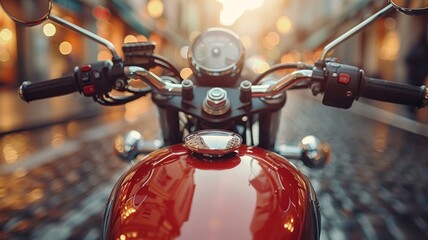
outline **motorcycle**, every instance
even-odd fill
[[[251,81],[242,79],[241,73],[244,67],[245,50],[238,36],[227,29],[213,28],[201,33],[189,47],[188,60],[194,75],[188,79],[181,79],[179,72],[167,59],[154,53],[155,43],[149,42],[128,43],[123,45],[124,58],[120,57],[112,43],[51,13],[52,0],[0,0],[1,6],[13,20],[26,26],[33,26],[49,20],[75,31],[107,47],[112,55],[111,61],[100,61],[76,67],[72,75],[35,83],[25,82],[20,86],[19,95],[26,102],[73,93],[77,91],[103,105],[109,106],[125,104],[151,93],[152,100],[158,106],[159,120],[163,141],[145,141],[138,132],[132,131],[115,141],[115,150],[122,159],[133,162],[142,153],[148,154],[138,160],[117,182],[106,205],[102,239],[204,239],[208,238],[233,239],[319,239],[321,232],[320,210],[316,194],[309,180],[287,158],[301,160],[308,167],[321,169],[329,160],[330,153],[329,146],[313,136],[305,137],[297,147],[276,146],[276,140],[280,119],[279,113],[286,101],[286,91],[297,89],[310,89],[313,95],[323,94],[323,105],[347,109],[361,97],[422,108],[428,105],[428,89],[424,86],[414,86],[366,77],[362,69],[326,57],[337,46],[394,8],[406,14],[415,15],[428,13],[428,1],[405,1],[391,0],[388,5],[327,45],[314,65],[301,63],[289,63],[275,65]],[[269,74],[286,69],[296,69],[280,79],[268,78]],[[160,66],[166,73],[160,77],[149,70]],[[140,80],[147,85],[141,87]]]

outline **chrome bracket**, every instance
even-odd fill
[[[115,152],[120,159],[126,162],[133,163],[137,156],[141,154],[147,154],[158,149],[163,146],[163,141],[159,140],[144,140],[143,136],[138,131],[132,130],[125,134],[120,136],[116,137],[114,145]]]
[[[301,160],[307,167],[314,168],[321,168],[330,162],[330,148],[328,144],[323,142],[314,136],[310,135],[303,138],[298,146],[291,146],[283,144],[276,147],[276,152],[285,157],[291,159]]]

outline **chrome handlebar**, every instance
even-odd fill
[[[254,85],[251,86],[251,97],[272,97],[291,88],[292,87],[301,82],[308,81],[312,78],[312,70],[299,70],[291,73],[285,76],[274,83],[270,84]],[[128,66],[124,68],[125,77],[130,78],[137,78],[142,80],[150,86],[157,90],[160,94],[165,95],[182,95],[183,85],[169,82],[164,80],[150,71],[141,67],[132,66]]]
[[[300,82],[309,81],[312,77],[313,70],[297,70],[285,76],[274,83],[270,84],[260,85],[253,85],[251,88],[252,93],[252,97],[272,97],[291,88]]]
[[[126,77],[129,78],[138,78],[142,80],[150,86],[157,90],[160,93],[164,95],[181,95],[182,93],[182,88],[183,88],[181,84],[172,83],[164,80],[150,71],[141,67],[131,66],[126,66],[128,67],[124,67],[124,72]]]

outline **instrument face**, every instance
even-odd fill
[[[192,44],[189,50],[188,56],[190,61],[191,66],[196,73],[196,75],[210,77],[225,77],[230,76],[232,77],[242,70],[245,55],[245,51],[239,37],[234,33],[225,29],[213,28],[199,35]]]

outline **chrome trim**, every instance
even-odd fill
[[[252,85],[253,86],[251,82],[249,80],[245,80],[241,82],[240,85],[240,89],[246,91],[252,90],[251,89]]]
[[[343,42],[356,34],[362,30],[367,26],[394,8],[392,4],[388,4],[388,5],[371,16],[351,29],[346,32],[325,46],[320,56],[319,61],[325,61],[327,54],[333,49]]]
[[[424,98],[422,102],[422,107],[424,107],[428,106],[428,87],[424,86],[423,85],[425,92]]]
[[[216,27],[213,27],[198,35],[191,44],[188,54],[188,58],[190,65],[190,67],[194,70],[195,74],[203,78],[210,78],[223,77],[227,76],[234,77],[238,75],[242,71],[245,59],[246,50],[242,44],[239,35],[232,31],[228,29]],[[236,40],[235,43],[239,45],[240,54],[240,58],[233,63],[226,67],[219,69],[206,67],[194,58],[194,52],[193,50],[197,41],[205,35],[215,33],[213,32],[218,32],[221,34],[227,34],[231,36]]]
[[[400,1],[396,2],[396,0],[389,0],[390,4],[392,4],[396,10],[400,11],[400,12],[410,16],[417,15],[423,15],[427,13],[428,11],[428,1],[419,0],[407,1]]]
[[[323,168],[326,164],[330,162],[330,146],[323,142],[313,135],[308,136],[304,137],[299,145],[302,150],[302,154],[301,159],[305,165],[311,168]]]
[[[253,85],[251,88],[253,98],[254,97],[272,97],[292,87],[296,84],[301,82],[310,80],[312,76],[312,70],[299,70],[297,71],[292,72],[294,73],[289,74],[272,84],[264,85]]]
[[[120,58],[113,44],[109,41],[85,29],[63,19],[54,15],[49,15],[48,18],[49,19],[58,24],[77,32],[82,34],[87,37],[103,45],[108,48],[112,55],[114,59],[116,59]]]
[[[183,86],[180,84],[171,83],[166,81],[164,81],[158,76],[148,70],[145,69],[141,67],[131,66],[126,66],[128,67],[124,67],[124,70],[125,76],[132,78],[138,78],[142,80],[152,87],[159,91],[160,94],[165,95],[181,95]]]
[[[229,111],[231,107],[230,101],[228,98],[227,93],[224,89],[216,87],[211,89],[207,92],[207,93],[202,106],[203,110],[207,113],[211,115],[222,115]]]
[[[276,146],[275,151],[276,152],[281,155],[288,159],[296,159],[300,160],[302,156],[302,148],[298,146],[282,144]]]
[[[147,154],[160,148],[163,146],[163,141],[157,139],[153,140],[145,140],[139,131],[132,130],[127,133],[123,135],[117,136],[114,143],[114,149],[117,156],[122,160],[126,162],[132,163],[136,159],[138,155],[143,154]]]
[[[243,138],[238,134],[233,132],[222,130],[201,130],[193,133],[185,137],[184,142],[184,146],[191,151],[202,155],[206,157],[217,158],[233,152],[237,150],[242,144]]]
[[[425,90],[425,95],[424,100],[428,100],[428,87],[424,86]]]
[[[318,138],[312,135],[304,137],[301,141],[298,146],[291,146],[283,144],[276,146],[275,151],[279,154],[287,158],[292,159],[301,160],[307,167],[314,168],[321,168],[330,162],[330,157],[331,153],[330,147],[327,143],[323,142]]]
[[[19,88],[18,93],[21,99],[27,102],[28,102],[24,95],[24,88],[32,83],[28,81],[24,81]]]

